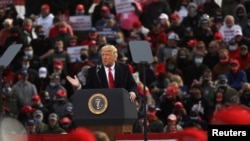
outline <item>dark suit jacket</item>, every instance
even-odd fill
[[[137,85],[131,73],[130,73],[128,65],[124,64],[116,63],[115,66],[115,88],[123,88],[127,90],[128,92],[132,91],[138,94],[138,90]],[[88,75],[87,73],[86,83],[82,88],[96,89],[97,88],[109,88],[104,66],[102,65],[98,65],[88,69]]]

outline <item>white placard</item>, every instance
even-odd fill
[[[73,31],[84,31],[88,30],[92,27],[91,24],[91,16],[89,15],[81,15],[77,16],[70,16],[69,18],[69,22],[72,27]]]
[[[133,5],[132,7],[132,3],[135,1],[133,0],[115,0],[115,6],[117,14],[127,12],[134,11],[135,9]]]
[[[13,2],[13,0],[0,0],[0,7],[5,8],[6,6],[6,5],[14,3]]]
[[[68,47],[67,50],[68,54],[69,52],[70,58],[72,63],[75,62],[82,60],[80,58],[80,50],[83,48],[88,49],[88,46],[76,46],[74,47]]]

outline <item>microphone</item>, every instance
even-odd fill
[[[96,68],[96,73],[98,73],[101,68],[101,65],[99,63]]]
[[[100,79],[99,74],[98,74],[101,68],[101,65],[99,63],[96,67],[96,75],[99,82],[101,86],[102,89],[102,83]]]

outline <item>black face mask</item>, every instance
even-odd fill
[[[49,96],[45,96],[44,99],[45,102],[49,102],[50,101],[50,97]]]
[[[209,82],[213,79],[209,78],[203,78],[203,82],[201,83],[205,84],[209,84]]]
[[[89,57],[85,54],[83,54],[80,56],[82,61],[87,59]]]
[[[44,39],[45,37],[45,33],[44,32],[40,32],[39,34],[38,32],[38,37]]]
[[[219,85],[217,92],[218,91],[222,93],[225,94],[225,93],[227,89],[227,85]]]
[[[55,46],[57,47],[54,47],[54,49],[56,53],[60,53],[59,47]]]
[[[240,18],[244,17],[244,13],[237,13],[237,16]]]
[[[250,97],[250,90],[244,90],[243,93],[244,98],[249,99]]]
[[[46,99],[45,98],[44,103],[50,103],[50,99]]]
[[[216,16],[215,17],[215,22],[222,22],[223,20],[223,16],[219,15],[218,15]]]
[[[69,129],[70,125],[68,124],[64,124],[62,125],[63,129]]]

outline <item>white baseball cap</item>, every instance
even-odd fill
[[[46,78],[47,76],[47,68],[43,67],[40,67],[39,70],[38,74],[39,72],[39,78]]]

